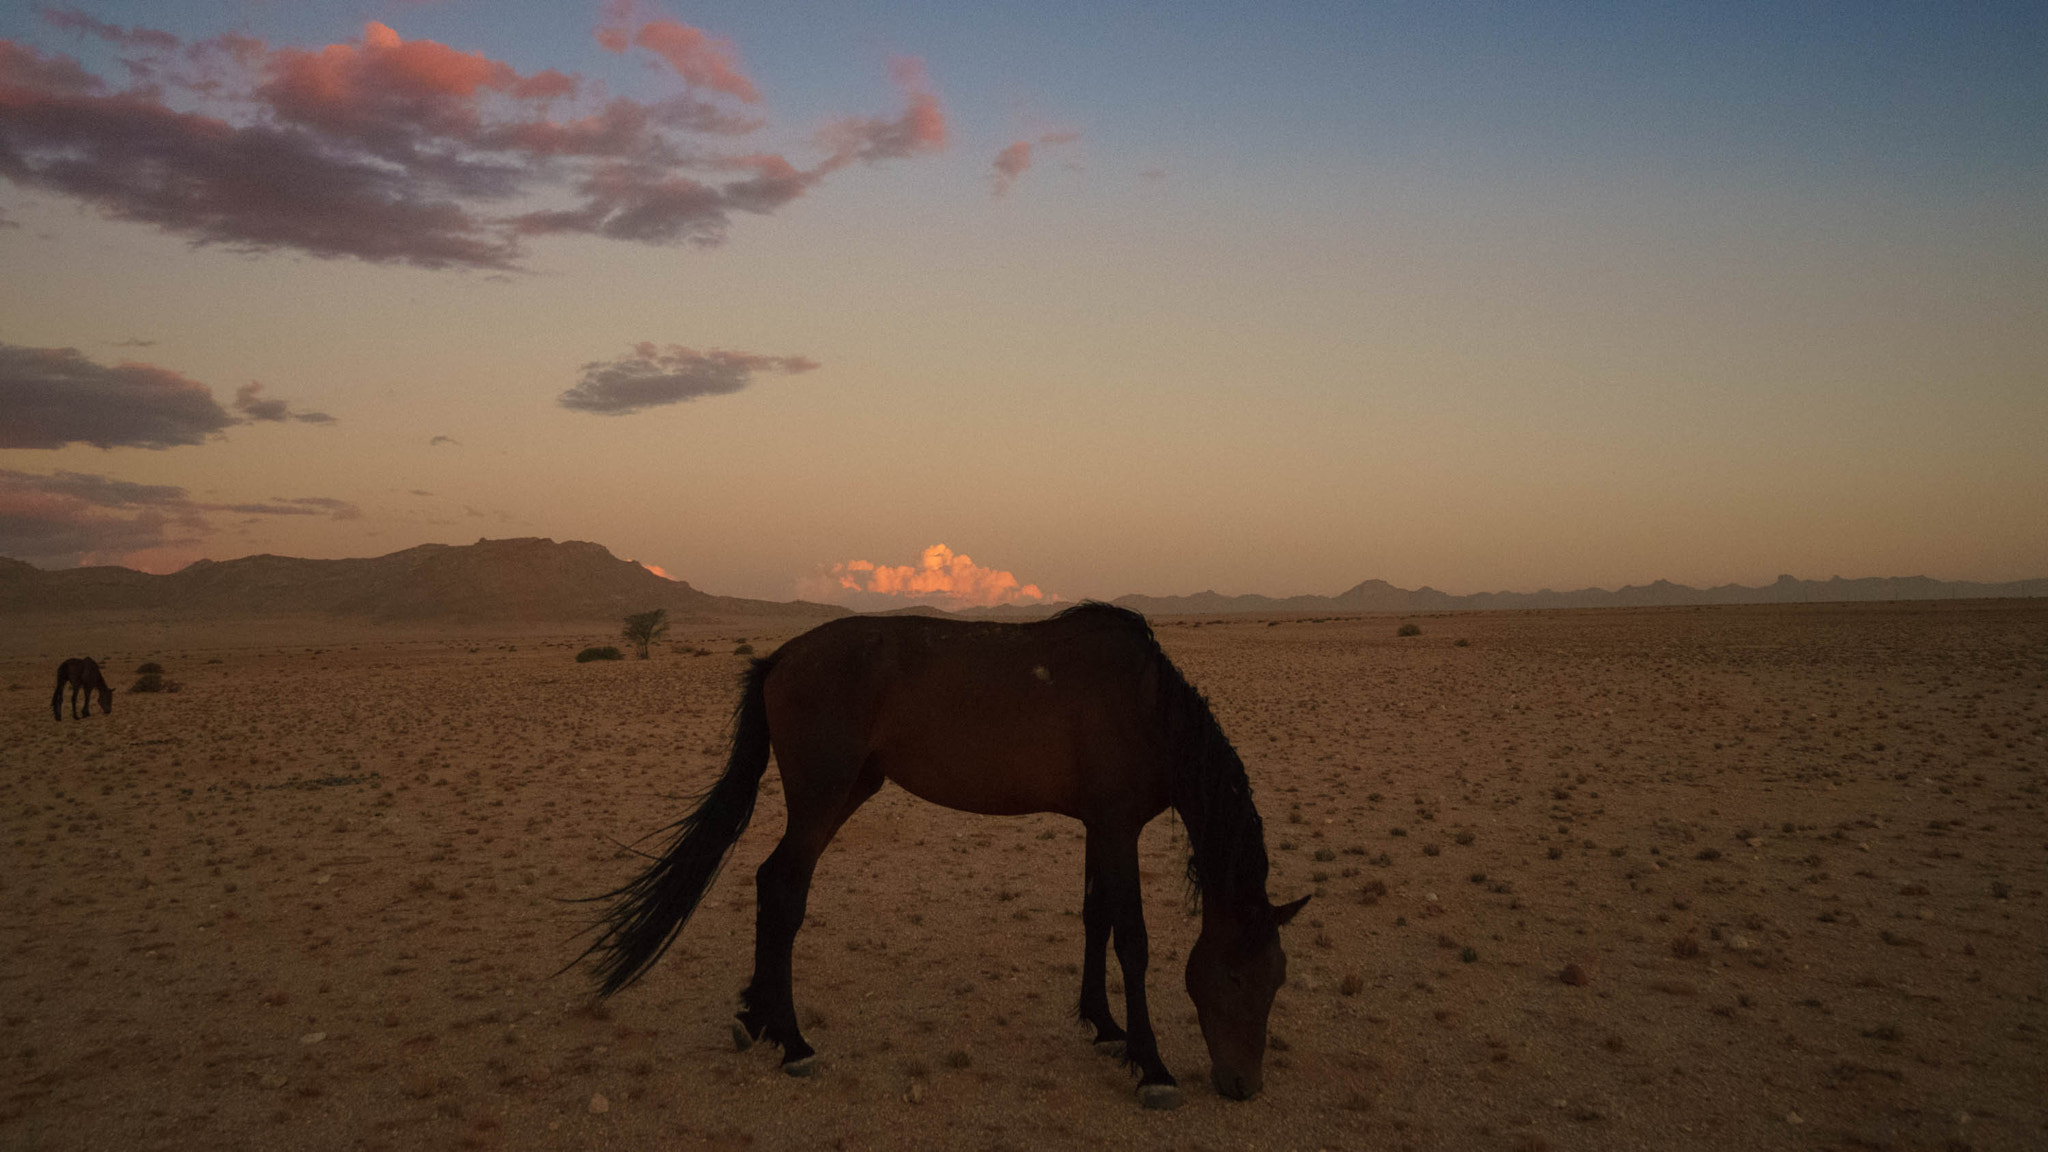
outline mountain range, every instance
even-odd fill
[[[1782,574],[1771,584],[1758,587],[1730,584],[1701,589],[1662,580],[1610,590],[1591,587],[1574,591],[1496,592],[1455,595],[1428,588],[1405,590],[1380,580],[1367,580],[1335,596],[1306,595],[1282,598],[1253,595],[1226,596],[1212,591],[1182,596],[1126,595],[1114,602],[1147,614],[1409,612],[1470,610],[1588,608],[1886,601],[2026,597],[2048,596],[2048,578],[2002,583],[1943,581],[1922,576],[1805,580]]]
[[[326,615],[394,622],[615,620],[629,613],[665,607],[678,619],[768,615],[831,618],[849,613],[845,607],[804,601],[777,602],[715,595],[655,574],[595,543],[517,537],[458,545],[427,544],[374,558],[304,559],[264,554],[225,561],[200,560],[172,574],[154,575],[112,565],[48,571],[20,561],[0,558],[0,613],[129,610],[176,616]],[[1113,602],[1150,615],[1269,613],[1312,614],[1840,602],[2048,596],[2048,578],[1995,584],[1900,577],[1805,581],[1788,575],[1760,588],[1729,584],[1702,590],[1664,581],[1618,589],[1450,594],[1427,587],[1411,590],[1370,579],[1334,596],[1223,595],[1213,591],[1177,596],[1126,595]],[[1045,615],[1060,604],[947,613],[922,605],[897,611],[1017,619]]]
[[[617,558],[600,544],[539,538],[483,539],[469,546],[428,544],[374,558],[304,559],[264,554],[224,561],[200,560],[174,573],[158,576],[111,565],[47,571],[16,560],[0,559],[0,612],[135,610],[178,616],[331,615],[385,621],[549,621],[616,620],[630,613],[665,607],[676,618],[767,615],[831,617],[846,614],[844,608],[801,601],[782,603],[714,595],[654,574],[636,562]]]

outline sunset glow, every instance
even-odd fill
[[[335,558],[525,534],[659,556],[694,588],[769,599],[829,593],[876,604],[1013,605],[1138,593],[1334,594],[1370,578],[1463,593],[1889,575],[2000,582],[2048,575],[2048,218],[2037,207],[2048,173],[2041,5],[1883,6],[1848,20],[1837,6],[1401,5],[1031,7],[787,6],[662,0],[239,4],[192,0],[71,0],[0,6],[0,552],[45,568],[111,562],[160,569],[257,553]],[[1032,578],[917,549],[945,538]]]

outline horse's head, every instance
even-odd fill
[[[97,690],[98,699],[103,713],[110,713],[113,696],[113,689],[109,686],[102,684]]]
[[[1254,903],[1232,907],[1220,901],[1205,903],[1203,928],[1189,956],[1185,978],[1187,990],[1197,1009],[1201,1029],[1212,1059],[1211,1080],[1219,1094],[1234,1099],[1249,1099],[1261,1089],[1263,1058],[1267,1042],[1267,1022],[1274,996],[1286,978],[1286,958],[1280,944],[1279,929],[1294,918],[1309,897],[1275,907],[1260,894]]]

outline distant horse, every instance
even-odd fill
[[[692,913],[750,819],[772,747],[788,804],[786,834],[759,869],[754,969],[732,1028],[736,1047],[764,1038],[782,1048],[782,1068],[798,1077],[814,1070],[814,1050],[801,1034],[793,1000],[791,955],[817,860],[842,825],[888,778],[918,797],[955,809],[994,816],[1054,811],[1086,825],[1083,919],[1085,942],[1078,1015],[1140,1075],[1139,1097],[1147,1108],[1174,1108],[1181,1092],[1160,1057],[1146,1002],[1147,943],[1136,848],[1142,827],[1171,804],[1185,826],[1192,851],[1186,873],[1203,921],[1184,976],[1212,1061],[1212,1082],[1221,1095],[1244,1100],[1260,1090],[1270,1007],[1287,969],[1278,933],[1308,899],[1276,907],[1268,899],[1264,834],[1242,762],[1203,698],[1168,660],[1142,615],[1089,601],[1038,623],[998,624],[915,617],[846,617],[813,629],[750,665],[727,769],[690,815],[676,824],[661,856],[636,879],[593,900],[611,900],[591,948],[603,997],[632,984],[663,954]],[[1106,950],[1112,938],[1123,970],[1128,1032],[1116,1024],[1106,993]]]
[[[84,718],[91,714],[92,693],[97,692],[103,714],[110,713],[113,691],[106,682],[97,663],[89,657],[65,659],[58,667],[56,686],[52,699],[53,716],[61,722],[63,694],[68,684],[72,690],[71,702],[74,719]],[[80,710],[80,697],[84,696],[84,708]]]

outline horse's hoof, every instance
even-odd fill
[[[745,1052],[753,1046],[756,1040],[740,1017],[734,1016],[730,1022],[731,1034],[736,1052]]]
[[[813,1055],[785,1062],[781,1066],[783,1071],[791,1077],[804,1078],[813,1075],[816,1070],[817,1058]]]
[[[1167,1084],[1140,1085],[1138,1093],[1143,1108],[1150,1110],[1175,1110],[1182,1104],[1182,1091],[1177,1085]]]
[[[1105,1041],[1094,1041],[1093,1046],[1097,1054],[1120,1059],[1126,1052],[1127,1044],[1126,1040],[1107,1040]]]

